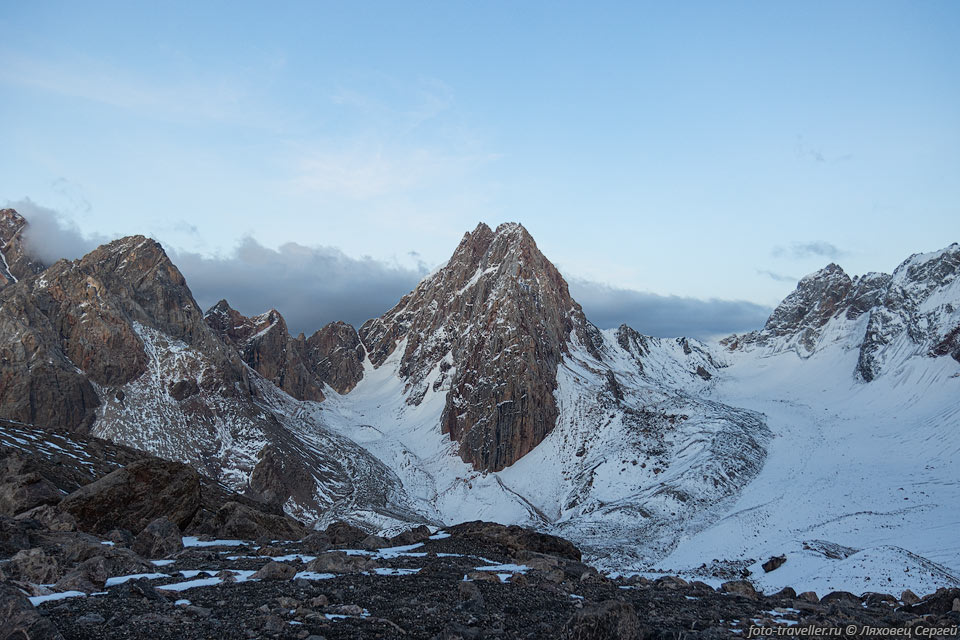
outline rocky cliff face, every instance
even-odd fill
[[[557,367],[574,339],[595,351],[602,340],[594,327],[588,323],[558,270],[544,257],[527,231],[519,224],[502,224],[494,231],[482,223],[474,231],[466,234],[447,265],[425,280],[382,317],[363,324],[359,333],[374,365],[380,367],[399,347],[398,374],[405,380],[409,404],[420,404],[428,387],[447,390],[441,429],[459,444],[460,456],[479,470],[499,470],[514,463],[540,443],[556,424],[557,408],[553,393],[557,386]]]
[[[923,353],[935,357],[950,355],[960,363],[960,304],[960,245],[955,243],[940,251],[912,256],[895,270],[879,299],[879,304],[871,310],[858,360],[857,373],[865,381],[871,381],[896,360],[899,352]]]
[[[329,432],[306,417],[294,420],[295,402],[256,372],[208,326],[183,277],[157,242],[137,236],[116,240],[75,261],[61,260],[41,273],[20,279],[0,289],[0,418],[84,432],[186,463],[221,482],[312,521],[348,512],[360,512],[359,520],[381,524],[420,518],[404,509],[405,499],[395,477],[362,448]],[[244,336],[255,365],[284,385],[295,380],[284,357],[287,332],[278,314],[254,320],[252,334]],[[321,357],[345,358],[337,348],[342,329],[334,327],[302,343],[310,348],[343,389],[350,385],[347,374]],[[311,371],[304,371],[298,394],[312,388],[319,394],[321,385]],[[236,339],[251,328],[239,323],[230,326]]]
[[[275,309],[250,319],[231,308],[226,300],[222,300],[205,314],[207,324],[228,344],[235,348],[247,365],[298,400],[324,401],[323,386],[327,383],[340,394],[349,392],[362,377],[365,354],[356,331],[352,326],[342,322],[330,323],[307,338],[302,334],[295,338],[290,336],[284,318]]]
[[[893,274],[873,273],[851,278],[837,265],[832,264],[802,279],[795,290],[777,307],[762,330],[728,338],[720,343],[732,350],[760,348],[775,352],[794,349],[800,357],[808,357],[831,343],[841,343],[846,348],[858,349],[859,355],[855,375],[868,383],[894,363],[915,355],[952,356],[960,362],[960,314],[956,302],[960,297],[960,245],[954,244],[940,251],[912,256],[900,265]]]
[[[40,261],[29,255],[24,242],[23,233],[27,226],[27,221],[13,209],[0,209],[0,289],[23,278],[41,272],[45,267]]]
[[[0,396],[0,417],[73,429],[88,429],[94,419],[93,411],[102,403],[93,386],[118,386],[129,382],[144,373],[148,358],[135,326],[147,326],[216,354],[224,376],[200,381],[210,386],[246,381],[241,370],[229,362],[228,354],[205,328],[202,316],[182,276],[157,243],[139,236],[119,240],[104,246],[77,261],[59,261],[41,274],[21,280],[0,290]]]

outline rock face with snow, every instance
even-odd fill
[[[775,310],[762,330],[725,339],[722,343],[730,350],[760,348],[772,353],[793,349],[800,357],[807,357],[829,344],[841,342],[860,351],[855,373],[860,380],[870,382],[885,370],[914,355],[923,354],[935,357],[949,355],[960,361],[960,283],[960,245],[954,244],[940,251],[911,256],[891,274],[873,273],[851,279],[836,263],[802,279],[795,290]]]
[[[403,348],[400,371],[410,391],[409,402],[418,404],[429,386],[447,391],[441,427],[459,446],[460,456],[477,469],[499,470],[516,462],[544,439],[556,425],[557,407],[553,393],[557,386],[557,369],[573,335],[593,350],[599,339],[595,328],[587,322],[579,305],[570,297],[566,281],[540,251],[526,229],[517,224],[503,224],[494,231],[482,223],[474,231],[466,234],[447,265],[425,280],[382,317],[365,323],[359,333],[374,366],[380,366],[395,349]]]
[[[226,300],[222,300],[205,314],[208,325],[221,336],[223,340],[235,348],[247,364],[265,378],[297,399],[320,401],[324,399],[321,382],[307,369],[293,340],[289,337],[286,323],[278,311],[272,310],[258,316],[248,318],[231,308]]]
[[[27,227],[28,222],[13,209],[0,209],[0,288],[41,271],[46,267],[38,260],[29,254],[24,242],[23,233]]]
[[[207,324],[182,275],[157,242],[137,235],[112,242],[75,261],[61,260],[44,271],[0,288],[0,418],[90,433],[189,464],[236,490],[260,494],[248,484],[262,449],[269,445],[284,459],[285,489],[270,495],[305,520],[337,517],[338,512],[353,511],[379,522],[422,520],[404,509],[404,496],[394,476],[359,446],[306,419],[293,420],[296,401],[252,369]],[[311,345],[320,365],[329,367],[339,388],[350,388],[349,369],[320,362],[326,354],[339,362],[347,351],[357,360],[356,342],[338,351],[341,327],[319,333]],[[320,383],[308,372],[306,387],[319,393]]]
[[[302,334],[294,338],[289,335],[286,323],[280,313],[274,310],[249,318],[232,309],[226,300],[222,300],[204,314],[208,325],[228,344],[234,347],[248,365],[274,384],[299,400],[323,401],[323,387],[325,383],[341,394],[349,392],[362,377],[365,354],[356,331],[352,326],[342,322],[330,323],[307,338]]]

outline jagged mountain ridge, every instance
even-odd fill
[[[940,251],[913,255],[896,268],[893,274],[871,273],[851,279],[838,265],[832,264],[802,279],[795,290],[775,309],[762,330],[727,338],[720,343],[731,350],[760,348],[769,353],[792,349],[802,357],[808,357],[829,342],[841,342],[860,352],[855,374],[861,381],[870,382],[883,372],[912,355],[921,354],[933,357],[949,355],[960,363],[960,247],[955,243]]]
[[[313,522],[342,515],[369,526],[387,527],[398,522],[419,521],[423,518],[405,508],[407,502],[395,476],[362,448],[316,424],[295,417],[297,402],[262,378],[209,328],[183,277],[156,242],[137,236],[116,240],[75,261],[61,260],[38,275],[26,277],[0,290],[0,417],[25,423],[71,429],[123,443],[165,457],[187,462],[236,490],[283,504],[290,513]]]
[[[880,367],[865,389],[897,376],[905,359],[942,368],[956,348],[956,247],[910,259],[891,276],[872,275],[851,279],[836,266],[801,282],[761,331],[717,344],[650,338],[628,328],[598,332],[569,295],[561,277],[519,225],[501,225],[495,232],[483,224],[465,238],[446,267],[426,279],[391,311],[361,328],[362,343],[350,341],[352,330],[334,333],[332,352],[354,354],[346,366],[348,385],[342,387],[320,367],[330,350],[306,355],[274,311],[248,319],[221,305],[198,317],[217,347],[211,352],[157,328],[149,289],[130,288],[148,323],[129,322],[137,307],[107,299],[118,310],[106,326],[123,340],[132,332],[147,358],[142,373],[113,387],[94,380],[97,358],[78,368],[69,354],[104,328],[59,334],[60,319],[56,331],[12,334],[56,336],[46,351],[63,359],[55,375],[89,382],[96,399],[94,433],[217,470],[222,479],[307,520],[338,512],[377,529],[405,519],[452,522],[477,517],[530,524],[573,538],[609,567],[649,565],[689,539],[708,534],[762,473],[783,432],[766,425],[768,405],[755,405],[727,388],[746,368],[767,366],[766,359],[810,369],[823,352],[862,355],[869,325],[876,327]],[[223,357],[250,383],[233,401],[204,388],[196,372],[216,368]],[[3,289],[0,304],[18,286],[28,305],[37,306],[31,295],[48,296],[49,281],[36,292],[18,282]],[[936,428],[953,413],[947,401],[923,415]],[[299,375],[327,398],[318,404],[291,381]],[[530,393],[541,400],[516,408],[509,403]],[[503,350],[510,356],[502,370],[496,358]],[[860,367],[856,361],[845,369],[851,380]],[[513,382],[498,390],[495,375]],[[113,282],[95,269],[94,280]],[[301,364],[313,378],[294,370]]]
[[[366,355],[355,328],[343,322],[333,322],[323,327],[308,338],[301,334],[295,338],[289,335],[286,322],[276,309],[248,318],[232,308],[226,300],[221,300],[205,313],[205,320],[225,343],[236,349],[246,364],[296,399],[318,401],[324,400],[323,386],[328,385],[341,394],[348,393],[363,375],[363,361]]]

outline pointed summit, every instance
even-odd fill
[[[494,232],[483,223],[465,235],[447,265],[424,280],[383,317],[366,322],[359,333],[374,365],[381,366],[399,347],[398,375],[407,381],[408,404],[420,404],[428,392],[446,393],[442,430],[460,445],[460,456],[479,470],[499,470],[510,465],[535,447],[555,426],[557,411],[554,395],[557,367],[571,340],[578,340],[593,350],[600,341],[595,328],[588,323],[558,270],[539,250],[527,230],[518,223],[500,224]]]
[[[15,209],[0,209],[0,288],[24,278],[41,272],[46,266],[30,255],[25,245],[23,234],[29,224]]]

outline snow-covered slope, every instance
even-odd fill
[[[312,410],[320,421],[364,446],[394,470],[422,511],[446,523],[478,518],[533,525],[577,541],[592,561],[610,570],[682,571],[705,579],[727,579],[748,573],[766,591],[788,585],[819,590],[929,590],[956,582],[960,553],[955,534],[960,524],[960,471],[955,460],[960,452],[960,365],[951,355],[958,322],[957,245],[940,252],[913,256],[891,276],[876,274],[851,279],[835,264],[804,279],[761,331],[708,344],[686,339],[666,340],[643,336],[628,327],[607,331],[587,348],[573,332],[557,372],[557,426],[530,452],[499,472],[478,472],[457,457],[457,446],[440,428],[451,372],[463,364],[448,356],[427,368],[415,402],[409,401],[400,354],[408,351],[405,341],[376,369],[368,360],[363,380],[349,396],[334,396]],[[788,562],[769,574],[759,567],[768,557],[785,554]],[[864,357],[870,357],[876,376],[862,375]]]
[[[954,360],[915,355],[901,362],[899,368],[865,385],[853,375],[860,352],[853,344],[833,343],[804,360],[791,351],[770,355],[756,352],[728,354],[731,363],[709,395],[724,402],[762,412],[774,436],[767,446],[768,458],[761,472],[714,524],[697,534],[683,537],[675,550],[657,564],[665,570],[692,570],[715,559],[751,563],[752,577],[767,590],[789,585],[818,590],[932,591],[933,587],[957,584],[960,566],[960,462],[960,368]],[[766,574],[756,563],[784,553],[788,560],[781,568]],[[847,553],[827,553],[832,548],[847,548]],[[940,569],[924,563],[922,559],[943,565]]]

